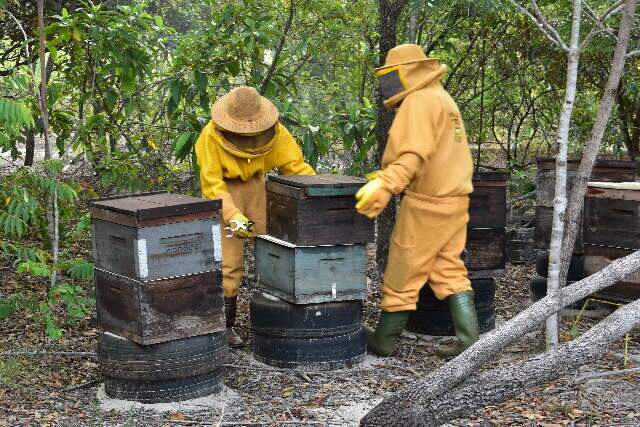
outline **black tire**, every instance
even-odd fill
[[[367,344],[365,330],[361,328],[357,331],[349,334],[331,337],[317,338],[297,338],[266,336],[254,333],[252,338],[253,354],[257,361],[282,368],[309,370],[332,370],[352,367],[364,360]]]
[[[454,336],[455,332],[450,311],[439,310],[425,311],[418,310],[411,313],[407,325],[406,329],[411,332],[434,336]],[[493,305],[490,306],[483,306],[476,309],[480,333],[485,333],[495,329],[495,310]]]
[[[547,295],[547,278],[543,277],[535,276],[531,279],[529,286],[530,294],[530,298],[532,302],[536,302],[543,298]],[[582,299],[573,304],[569,305],[568,308],[577,309],[582,309],[586,300]],[[567,286],[575,282],[572,281],[568,281]]]
[[[584,272],[584,256],[580,255],[572,255],[567,278],[568,281],[577,281],[581,280],[585,277]],[[548,255],[549,257],[548,251],[538,251],[536,258],[536,273],[543,278],[548,276],[548,266],[549,262]]]
[[[257,293],[252,298],[250,304],[250,310],[251,328],[254,334],[267,336],[297,338],[319,338],[345,335],[358,331],[362,326],[362,301],[345,301],[316,304],[296,305],[262,293]]]
[[[107,377],[118,379],[142,380],[151,381],[176,379],[189,377],[215,371],[225,362],[227,354],[227,341],[225,332],[211,334],[187,338],[151,345],[143,346],[121,337],[108,333],[99,335],[97,352],[99,365],[103,374]]]
[[[219,393],[223,390],[223,368],[219,367],[214,371],[199,375],[186,378],[158,381],[139,381],[109,378],[105,378],[105,393],[109,398],[133,401],[150,404],[183,401]]]
[[[494,306],[496,286],[494,278],[480,278],[471,280],[471,285],[474,291],[474,301],[477,309],[484,306]],[[442,311],[448,311],[448,304],[444,301],[438,300],[428,284],[425,284],[421,290],[419,296],[419,300],[417,304],[418,310],[427,311],[437,310]]]

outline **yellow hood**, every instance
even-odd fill
[[[403,99],[410,94],[427,86],[434,82],[440,82],[448,69],[446,65],[440,64],[437,59],[429,59],[429,60],[398,65],[397,67],[404,90],[384,100],[384,105],[388,108],[392,108],[398,106]],[[384,74],[384,69],[380,71]]]

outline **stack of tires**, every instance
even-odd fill
[[[362,302],[358,300],[310,304],[293,304],[263,292],[254,294],[250,304],[250,311],[254,357],[259,361],[276,367],[309,370],[329,370],[353,367],[364,359],[366,351],[366,336],[362,326]]]
[[[452,318],[448,305],[445,301],[438,300],[431,289],[427,284],[421,289],[416,311],[412,312],[409,318],[407,329],[410,331],[422,334],[436,336],[451,336],[455,335]],[[485,333],[495,328],[495,282],[493,278],[481,278],[470,281],[476,297],[474,299],[478,320],[480,333]]]
[[[226,332],[221,332],[144,346],[111,333],[104,333],[99,336],[97,353],[99,365],[105,379],[105,393],[110,398],[136,401],[147,404],[182,401],[218,393],[223,389],[223,365],[226,359],[227,349]]]

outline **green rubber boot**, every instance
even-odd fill
[[[409,316],[409,311],[391,312],[381,311],[377,327],[375,331],[370,328],[366,327],[368,350],[373,353],[380,356],[388,356],[395,350],[397,338],[402,334]]]
[[[453,346],[439,346],[436,352],[437,356],[445,359],[449,359],[459,355],[479,339],[479,332],[478,321],[474,303],[474,291],[465,291],[449,296],[447,300],[452,317],[457,339],[457,343]]]

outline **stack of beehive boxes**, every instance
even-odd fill
[[[470,195],[469,217],[465,263],[468,269],[472,287],[475,293],[474,299],[481,333],[487,332],[495,328],[495,277],[501,275],[505,267],[506,225],[506,189],[508,174],[504,172],[477,172],[473,179],[474,192]],[[417,310],[411,314],[407,329],[413,332],[436,336],[450,336],[456,334],[447,302],[437,300],[430,288],[427,284],[421,291]]]
[[[535,245],[538,250],[536,257],[536,270],[537,276],[533,278],[530,284],[531,295],[533,300],[540,299],[546,295],[546,279],[548,275],[548,252],[552,228],[553,208],[553,202],[555,191],[555,158],[537,158],[537,168],[535,228]],[[637,163],[632,161],[606,160],[597,160],[591,174],[591,180],[601,182],[621,182],[634,181],[637,173]],[[579,227],[567,279],[570,282],[580,280],[585,277],[585,247],[583,241],[583,214],[579,218]],[[567,190],[570,195],[580,162],[579,160],[568,160],[567,165]]]
[[[93,244],[98,322],[106,332],[99,338],[98,357],[105,379],[107,396],[150,403],[181,400],[218,392],[222,387],[222,366],[226,352],[226,344],[221,269],[221,249],[219,216],[220,202],[164,193],[148,193],[136,195],[113,197],[92,202],[90,208],[93,224]]]
[[[352,366],[362,360],[366,352],[366,339],[362,326],[362,301],[366,296],[367,243],[372,241],[374,236],[374,223],[356,212],[354,194],[366,181],[358,178],[336,175],[287,177],[270,176],[267,185],[267,235],[256,238],[256,270],[261,291],[251,300],[251,323],[254,355],[258,360],[275,366],[293,368],[331,369]]]
[[[584,265],[585,275],[590,275],[599,271],[616,259],[626,256],[640,249],[640,183],[602,183],[594,182],[589,184],[588,192],[585,199],[583,238],[584,242]],[[597,293],[597,297],[617,303],[628,303],[640,298],[640,274],[636,273],[613,285]]]

